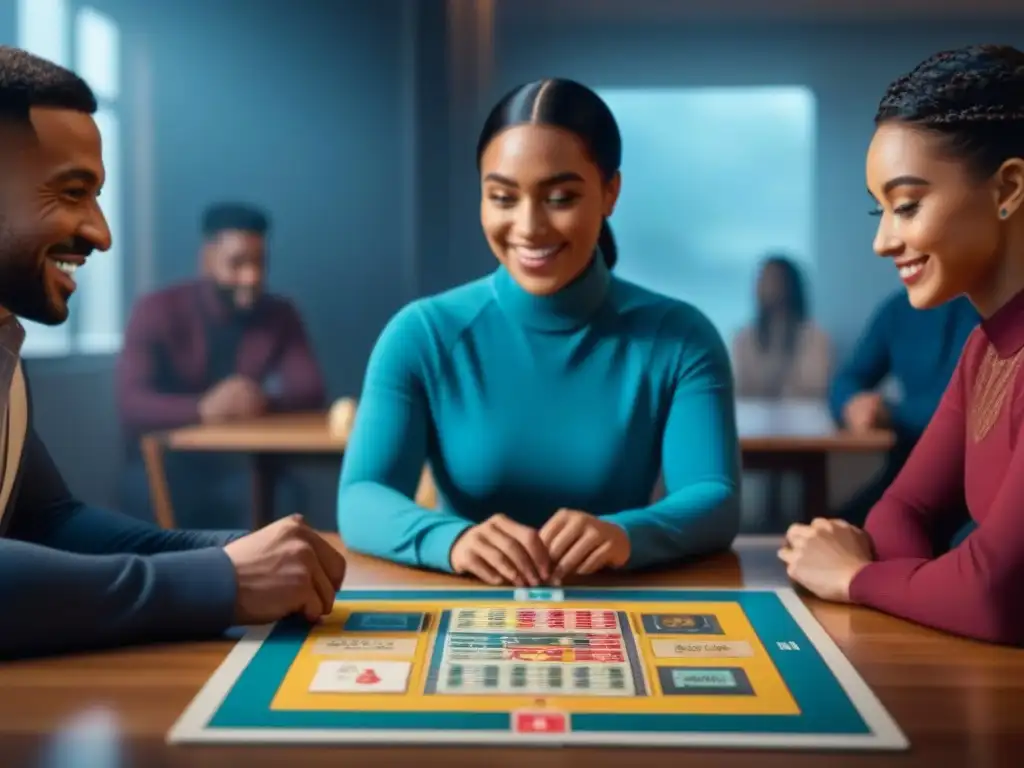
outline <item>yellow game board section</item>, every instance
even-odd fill
[[[336,608],[321,624],[312,629],[281,684],[270,707],[279,710],[380,711],[510,711],[541,706],[576,713],[604,713],[799,714],[798,707],[739,604],[727,602],[653,603],[603,602],[599,605],[569,601],[540,604],[501,600],[465,604],[383,601]],[[444,642],[435,633],[444,610],[505,608],[513,609],[522,607],[622,611],[628,615],[647,690],[644,696],[551,695],[541,699],[531,695],[424,693],[434,642]],[[309,692],[321,662],[340,661],[409,661],[411,666],[405,693],[337,693]],[[657,667],[690,668],[726,667],[743,669],[753,689],[754,695],[695,694],[663,695]],[[428,616],[421,632],[343,632],[342,627],[351,611],[422,612]],[[722,634],[674,634],[646,632],[642,615],[713,615],[722,629]],[[750,654],[739,657],[685,655],[673,658],[655,656],[655,642],[675,641],[688,646],[705,642],[749,645]],[[405,640],[393,653],[358,649],[358,641],[366,637]],[[347,639],[339,650],[338,638]]]

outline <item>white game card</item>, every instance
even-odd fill
[[[380,661],[332,661],[321,662],[309,688],[310,693],[405,693],[411,669],[410,662]]]

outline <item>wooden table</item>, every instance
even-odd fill
[[[192,767],[229,765],[351,768],[405,766],[620,768],[625,765],[764,768],[958,766],[973,768],[1020,765],[1024,736],[1024,652],[949,637],[868,610],[807,599],[808,606],[887,707],[912,744],[906,753],[803,753],[605,748],[599,749],[364,747],[353,748],[205,747],[167,747],[165,734],[233,645],[223,640],[172,646],[157,646],[0,665],[0,764],[5,766],[42,765],[64,768]],[[787,585],[784,572],[775,556],[776,538],[742,537],[730,554],[656,574],[592,578],[588,584],[720,587]],[[459,586],[463,580],[443,575],[420,573],[364,557],[350,556],[345,588],[376,586]]]
[[[272,458],[281,455],[342,454],[346,448],[347,436],[338,437],[330,433],[326,414],[322,412],[315,413],[275,414],[248,421],[210,425],[201,424],[147,435],[141,439],[141,451],[146,469],[152,503],[157,523],[165,528],[175,528],[171,491],[167,479],[163,457],[166,450],[248,453],[253,459],[254,504],[252,526],[257,529],[273,519],[274,486],[276,478]]]
[[[828,457],[834,453],[886,451],[892,444],[892,435],[885,430],[858,435],[835,429],[825,404],[815,401],[772,402],[741,399],[736,409],[744,466],[752,470],[787,471],[799,474],[803,481],[806,507],[822,515],[828,507]],[[276,414],[249,421],[218,425],[198,425],[146,436],[142,442],[142,453],[146,464],[154,507],[161,526],[174,527],[169,491],[163,464],[164,450],[234,452],[251,454],[256,464],[255,476],[257,508],[254,512],[254,528],[272,519],[273,472],[267,460],[268,456],[284,454],[342,454],[348,439],[330,435],[326,415],[322,413]]]
[[[827,514],[830,507],[829,474],[829,458],[835,455],[847,453],[882,453],[893,447],[894,437],[889,430],[874,430],[864,433],[856,433],[836,428],[826,403],[814,400],[779,402],[752,400],[739,400],[736,410],[745,470],[776,472],[791,472],[799,475],[803,488],[804,508],[808,516]]]

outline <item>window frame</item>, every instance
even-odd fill
[[[58,63],[76,72],[81,42],[78,32],[78,19],[81,11],[88,9],[108,19],[116,26],[118,47],[116,58],[118,85],[114,99],[96,88],[98,110],[108,113],[116,123],[117,142],[111,151],[104,147],[104,152],[113,151],[117,156],[117,169],[107,168],[108,175],[104,195],[117,194],[118,230],[112,233],[116,243],[110,252],[94,254],[93,258],[118,260],[111,271],[116,282],[108,288],[118,300],[118,315],[113,328],[88,328],[85,315],[76,304],[82,303],[82,295],[72,297],[69,316],[58,332],[48,334],[41,343],[33,345],[31,340],[37,324],[27,324],[27,333],[21,356],[27,360],[72,359],[102,357],[116,354],[121,348],[129,298],[126,288],[129,284],[124,254],[128,245],[127,222],[131,219],[128,163],[130,142],[126,113],[126,94],[125,37],[123,27],[113,15],[88,0],[60,0],[62,7],[62,23],[55,34],[61,35],[59,46],[64,57]],[[34,8],[34,0],[19,0],[16,9],[17,46],[26,47],[22,35],[22,12]],[[111,170],[117,174],[111,185]]]

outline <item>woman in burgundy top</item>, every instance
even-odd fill
[[[878,204],[879,225],[873,246],[879,255],[892,259],[915,307],[929,309],[965,293],[983,318],[966,343],[959,364],[935,414],[903,470],[871,512],[863,531],[837,519],[793,526],[779,555],[793,580],[821,598],[858,603],[950,633],[1003,644],[1024,645],[1024,374],[1019,373],[1024,356],[1024,53],[1006,46],[975,46],[936,54],[893,83],[882,100],[867,158],[867,185]],[[948,553],[937,544],[948,537],[959,504],[966,502],[977,528]]]

